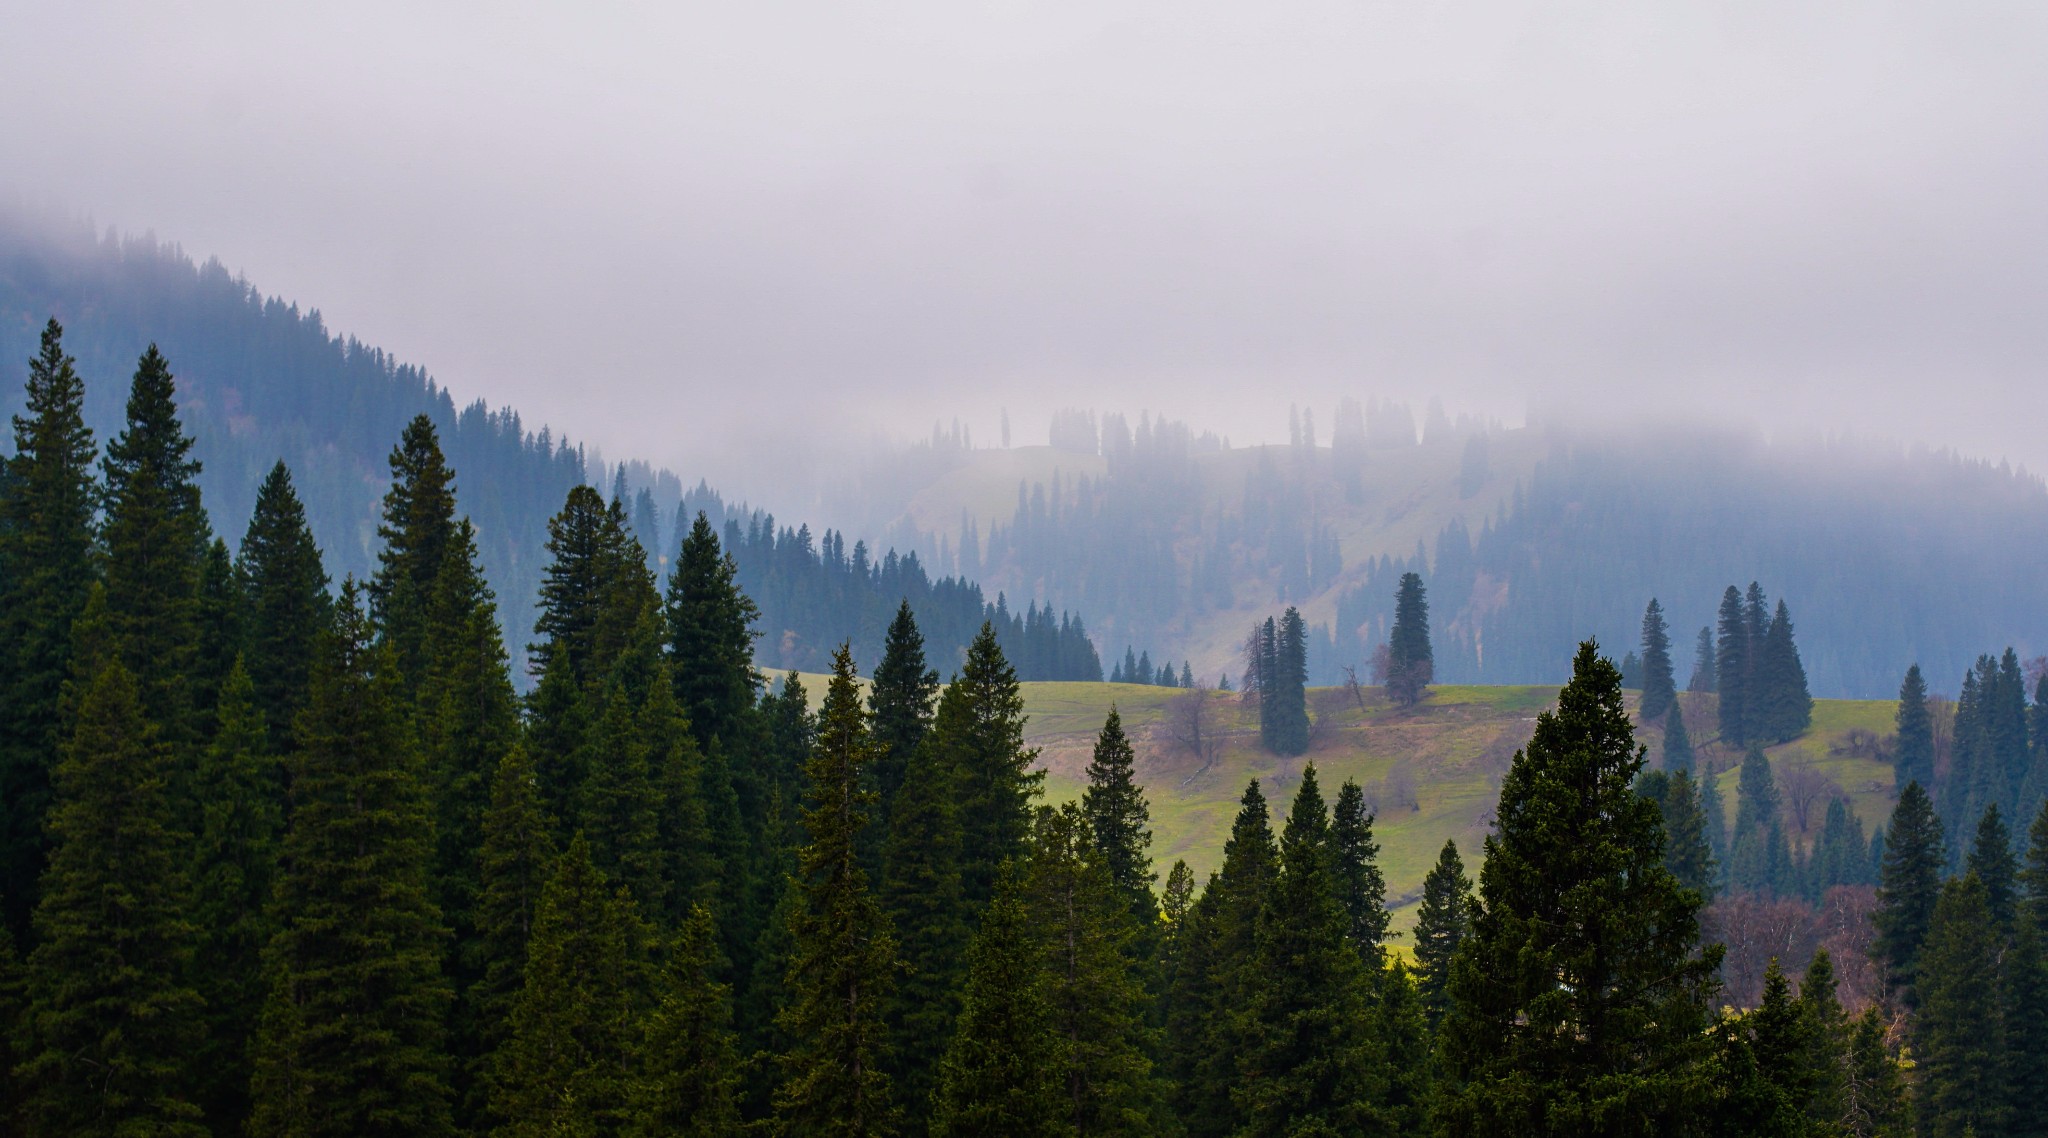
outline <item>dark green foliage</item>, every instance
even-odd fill
[[[1815,842],[1806,867],[1808,901],[1817,901],[1833,886],[1875,884],[1876,878],[1861,823],[1852,813],[1844,800],[1835,797],[1829,803],[1821,834]]]
[[[1719,734],[1726,741],[1738,744],[1747,742],[1752,710],[1754,669],[1752,664],[1753,648],[1741,592],[1731,584],[1725,590],[1718,610],[1717,641],[1715,652]]]
[[[811,1136],[887,1135],[895,1132],[896,1113],[886,1072],[886,1027],[883,1018],[895,963],[895,945],[885,916],[870,895],[857,846],[875,796],[866,787],[866,769],[874,755],[850,654],[842,647],[818,722],[818,737],[806,770],[809,784],[802,818],[809,840],[801,850],[795,884],[800,900],[791,913],[793,948],[787,979],[788,1001],[779,1019],[794,1045],[784,1057],[785,1079],[776,1096],[776,1116],[786,1132]]]
[[[1919,959],[1918,1010],[1912,1031],[1918,1085],[1914,1106],[1918,1132],[1931,1138],[1963,1138],[1964,1134],[2003,1135],[2009,1106],[1997,968],[1998,946],[1982,883],[1972,875],[1943,884]]]
[[[192,851],[192,919],[200,938],[193,977],[205,1005],[206,1039],[198,1066],[204,1085],[202,1100],[209,1125],[217,1132],[231,1131],[246,1114],[250,1072],[246,1047],[262,1003],[261,954],[273,930],[267,908],[283,829],[281,768],[271,749],[267,722],[256,701],[254,685],[239,662],[229,673],[215,714],[216,734],[198,769],[193,792],[201,820]]]
[[[1662,869],[1663,831],[1656,806],[1632,790],[1643,761],[1621,700],[1618,671],[1587,641],[1574,661],[1574,679],[1560,692],[1558,710],[1541,715],[1528,748],[1518,753],[1503,784],[1495,833],[1488,836],[1472,932],[1454,962],[1441,1052],[1449,1084],[1441,1098],[1440,1121],[1448,1133],[1663,1133],[1696,1110],[1702,1043],[1720,950],[1698,947],[1699,897]]]
[[[1669,630],[1659,603],[1654,597],[1647,607],[1642,621],[1641,658],[1642,680],[1638,716],[1643,723],[1654,723],[1676,708],[1676,689],[1670,650]]]
[[[1701,627],[1696,639],[1695,665],[1687,686],[1688,692],[1713,693],[1718,690],[1718,665],[1714,634],[1711,627]]]
[[[235,662],[243,656],[246,618],[244,590],[226,541],[216,536],[207,546],[200,570],[200,582],[196,600],[198,634],[188,692],[193,708],[192,726],[195,744],[212,732],[211,712],[219,700],[221,689]],[[188,747],[176,784],[180,798],[189,798],[190,768],[196,757]],[[189,815],[191,803],[185,802],[180,809]]]
[[[411,682],[416,682],[425,668],[432,596],[454,542],[456,512],[454,473],[445,460],[434,421],[424,413],[413,416],[388,457],[391,485],[384,497],[377,534],[381,542],[377,570],[366,586],[371,613],[396,652],[399,666]]]
[[[1691,772],[1694,766],[1695,754],[1681,709],[1674,696],[1669,713],[1666,717],[1661,760],[1662,769],[1671,772]]]
[[[1742,1017],[1721,1025],[1720,1100],[1713,1120],[1716,1132],[1738,1138],[1798,1138],[1806,1133],[1813,1072],[1807,1065],[1810,1032],[1808,1024],[1775,957],[1767,965],[1760,1004]]]
[[[905,1132],[915,1135],[923,1132],[940,1057],[944,1054],[958,1016],[963,964],[971,930],[961,886],[959,820],[953,801],[954,774],[928,742],[912,752],[882,852],[881,905],[897,937],[901,977],[887,1005],[892,1075],[905,1108]]]
[[[292,806],[274,898],[276,932],[265,954],[266,1000],[257,1028],[251,1135],[437,1135],[451,1131],[443,1026],[451,996],[441,971],[445,932],[427,889],[432,827],[391,652],[375,647],[352,580],[337,597],[335,629],[315,663],[307,707],[298,718],[294,751],[288,762]]]
[[[2029,781],[2028,727],[2023,678],[2015,652],[2008,648],[1999,660],[1984,654],[1966,676],[1955,706],[1949,767],[1935,797],[1946,823],[1956,833],[1973,824],[1987,807],[1996,804],[2007,814],[2034,807],[2032,802],[2023,807],[2020,798]]]
[[[1872,1003],[1855,1022],[1851,1031],[1842,1090],[1844,1130],[1858,1138],[1902,1138],[1907,1132],[1907,1097],[1896,1048],[1892,1043],[1882,1008]]]
[[[256,509],[241,544],[236,570],[243,592],[243,656],[268,733],[268,750],[280,755],[289,743],[293,718],[304,705],[314,649],[329,620],[328,580],[288,470],[281,462],[274,466],[259,490]]]
[[[1688,772],[1681,770],[1674,773],[1663,771],[1646,771],[1638,780],[1639,792],[1658,804],[1665,834],[1664,866],[1683,886],[1698,891],[1703,898],[1711,900],[1714,892],[1716,866],[1707,832],[1708,822],[1699,791]]]
[[[1708,877],[1715,893],[1725,887],[1728,881],[1729,839],[1723,792],[1720,787],[1718,774],[1710,768],[1702,773],[1698,786],[1703,824],[1713,864]]]
[[[1259,705],[1262,729],[1268,749],[1279,755],[1298,755],[1307,751],[1310,740],[1310,722],[1306,700],[1307,663],[1306,626],[1298,610],[1290,605],[1282,615],[1276,630],[1270,667],[1262,673]]]
[[[472,1042],[462,1057],[473,1068],[466,1073],[473,1089],[484,1085],[481,1068],[487,1056],[503,1042],[506,1020],[523,981],[529,945],[542,890],[552,874],[555,857],[551,826],[541,807],[533,764],[523,747],[514,746],[497,765],[491,783],[491,799],[483,820],[480,856],[480,887],[475,914],[476,962],[471,969],[478,975],[462,1000],[458,1037]]]
[[[0,798],[0,896],[9,929],[24,932],[48,850],[43,818],[50,805],[50,773],[64,730],[59,708],[63,684],[71,672],[72,624],[84,607],[95,573],[92,561],[93,521],[98,495],[91,469],[96,447],[83,417],[84,389],[71,357],[62,349],[62,329],[53,318],[42,330],[40,352],[29,362],[25,414],[13,416],[15,454],[7,459],[0,480],[0,646],[0,707]]]
[[[998,881],[968,955],[968,969],[961,1016],[939,1071],[931,1131],[938,1138],[1051,1138],[1072,1134],[1063,1082],[1062,1041],[1055,1030],[1049,976],[1020,881],[1007,871]]]
[[[1873,923],[1878,934],[1872,952],[1885,965],[1887,985],[1903,994],[1909,1006],[1915,1003],[1920,953],[1932,922],[1946,862],[1943,829],[1922,786],[1912,782],[1902,792],[1885,832],[1885,846]]]
[[[586,485],[572,488],[561,511],[549,523],[549,564],[544,573],[535,632],[543,639],[529,648],[539,672],[562,666],[581,691],[595,690],[629,646],[658,602],[643,557],[626,528],[622,511],[607,507],[596,490]]]
[[[196,937],[184,913],[183,836],[174,830],[166,753],[144,715],[136,683],[118,658],[102,666],[78,701],[77,726],[53,773],[50,863],[33,921],[38,944],[27,961],[28,1006],[23,1021],[21,1079],[32,1133],[53,1135],[202,1134],[193,1049],[199,1038],[201,997],[186,981]]]
[[[1428,609],[1424,586],[1419,574],[1411,572],[1403,574],[1398,587],[1393,626],[1390,634],[1386,688],[1389,698],[1402,707],[1412,706],[1421,699],[1425,690],[1434,678],[1434,657],[1429,628]]]
[[[1369,974],[1378,974],[1383,964],[1383,950],[1391,917],[1385,907],[1386,881],[1378,863],[1380,848],[1373,835],[1374,816],[1365,808],[1363,789],[1353,779],[1342,785],[1331,816],[1329,837],[1334,887],[1346,920],[1346,934]]]
[[[138,364],[127,405],[125,428],[108,447],[105,462],[106,515],[101,536],[105,554],[108,614],[123,662],[135,678],[145,714],[169,746],[181,746],[193,736],[195,662],[200,641],[199,587],[208,544],[208,527],[196,481],[201,465],[189,457],[193,440],[184,433],[174,401],[175,385],[166,360],[152,346]]]
[[[2029,831],[2029,839],[2024,867],[2019,874],[2027,896],[2027,908],[2037,929],[2048,939],[2048,802],[2044,802],[2035,816]]]
[[[1840,1003],[1832,956],[1825,947],[1816,950],[1801,981],[1797,1006],[1807,1047],[1794,1059],[1806,1074],[1806,1124],[1812,1132],[1832,1133],[1844,1118],[1850,1024]]]
[[[1056,1041],[1055,1053],[1062,1114],[1071,1133],[1090,1135],[1136,1135],[1153,1133],[1164,1104],[1148,1055],[1155,1043],[1146,1024],[1147,998],[1141,979],[1143,960],[1133,946],[1140,927],[1082,808],[1069,804],[1040,811],[1024,887],[1046,978],[1043,994],[1050,1012],[1048,1026]]]
[[[683,922],[680,933],[668,950],[638,1049],[642,1074],[634,1093],[634,1121],[628,1132],[643,1138],[731,1138],[742,1131],[735,1101],[736,1058],[728,990],[714,976],[716,946],[710,911],[698,905]]]
[[[2008,1132],[2014,1138],[2037,1138],[2048,1131],[2048,1114],[2028,1107],[2041,1087],[2048,1086],[2048,951],[2044,951],[2042,934],[2029,922],[2021,922],[2015,927],[2001,963],[2001,999],[2003,1010],[2007,1068],[2003,1080],[2014,1107]]]
[[[961,835],[961,873],[963,894],[973,909],[987,903],[999,866],[1022,855],[1029,837],[1032,799],[1038,794],[1043,775],[1033,769],[1038,750],[1024,746],[1023,702],[1015,674],[998,645],[992,627],[986,625],[970,646],[963,669],[942,694],[930,741],[942,763],[955,772]]]
[[[1097,739],[1087,773],[1089,784],[1082,797],[1081,808],[1088,821],[1095,849],[1119,895],[1123,898],[1139,928],[1148,932],[1159,914],[1152,888],[1154,874],[1149,853],[1152,836],[1145,793],[1134,778],[1135,754],[1122,728],[1120,715],[1113,706]]]
[[[1916,782],[1923,787],[1935,786],[1933,723],[1926,703],[1927,689],[1919,667],[1916,663],[1908,669],[1900,687],[1896,715],[1896,733],[1894,781],[1900,788]]]
[[[1246,1040],[1233,1093],[1243,1120],[1242,1135],[1351,1134],[1374,1128],[1377,1101],[1384,1095],[1380,1059],[1366,1028],[1368,973],[1348,933],[1350,921],[1339,901],[1333,877],[1329,823],[1312,764],[1306,768],[1280,842],[1278,877],[1258,918],[1244,1008]]]
[[[713,739],[722,739],[729,747],[742,742],[743,725],[754,708],[759,680],[752,663],[758,609],[736,583],[737,567],[731,555],[721,552],[719,540],[705,515],[700,512],[682,542],[668,586],[666,605],[669,653],[678,700],[700,747],[709,751]]]
[[[905,599],[890,624],[881,661],[875,669],[868,702],[878,754],[874,772],[879,798],[879,817],[890,818],[892,806],[913,753],[930,727],[939,686],[939,675],[927,666],[922,636],[917,627],[909,605]]]
[[[1986,808],[1979,821],[1966,864],[1967,872],[1976,876],[1983,885],[1986,902],[1994,927],[2003,933],[2010,933],[2017,910],[2017,884],[2018,864],[2011,847],[2010,834],[1994,802]]]
[[[1760,748],[1751,748],[1740,767],[1736,818],[1730,844],[1730,881],[1735,890],[1793,895],[1794,869],[1779,815],[1780,800],[1770,762]]]
[[[1441,1020],[1448,1006],[1448,990],[1452,963],[1469,930],[1475,899],[1454,841],[1447,840],[1435,865],[1425,878],[1415,929],[1416,982],[1422,1005],[1432,1026]]]
[[[646,984],[644,931],[624,890],[616,890],[591,860],[591,851],[578,835],[560,858],[536,910],[522,986],[511,1004],[504,1044],[493,1054],[489,1110],[497,1121],[492,1133],[510,1138],[568,1135],[615,1135],[624,1129],[636,1100],[633,1067],[639,1055],[638,1018]]]
[[[1781,599],[1765,633],[1755,664],[1755,686],[1753,691],[1751,737],[1779,741],[1788,740],[1804,733],[1811,724],[1812,702],[1805,672],[1794,641],[1793,628],[1787,605]]]

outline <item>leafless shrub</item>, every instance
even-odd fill
[[[1829,749],[1831,754],[1870,759],[1884,760],[1889,759],[1891,738],[1863,728],[1852,728],[1837,735]]]
[[[1163,723],[1167,737],[1180,749],[1196,758],[1200,765],[1196,775],[1206,772],[1222,753],[1223,739],[1216,725],[1217,713],[1206,689],[1195,688],[1171,698],[1165,706]]]
[[[1810,762],[1796,761],[1787,764],[1777,779],[1786,809],[1800,834],[1805,835],[1820,818],[1817,807],[1836,797],[1847,797],[1840,785]]]
[[[1362,786],[1367,810],[1377,816],[1399,809],[1416,811],[1420,809],[1415,777],[1411,765],[1404,759],[1393,764],[1385,778]]]

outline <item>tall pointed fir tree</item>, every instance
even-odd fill
[[[1240,1135],[1354,1134],[1376,1129],[1375,1108],[1385,1089],[1380,1083],[1381,1058],[1365,1028],[1369,984],[1362,960],[1347,934],[1350,921],[1339,901],[1333,876],[1330,825],[1312,764],[1306,768],[1281,839],[1279,874],[1258,920],[1244,1016],[1247,1041],[1232,1094],[1245,1121]]]
[[[455,474],[446,461],[431,417],[419,413],[406,425],[388,460],[392,484],[384,497],[378,535],[380,540],[379,567],[366,586],[369,607],[378,627],[394,647],[401,672],[414,684],[424,672],[431,598],[455,533],[456,501]]]
[[[1682,886],[1698,891],[1703,899],[1711,901],[1715,893],[1716,867],[1708,831],[1709,821],[1702,803],[1701,790],[1685,770],[1669,775],[1668,790],[1660,803],[1666,830],[1665,865]]]
[[[1737,812],[1730,845],[1730,878],[1732,887],[1739,891],[1791,895],[1792,862],[1779,814],[1780,798],[1769,760],[1760,747],[1751,747],[1739,769]]]
[[[1385,879],[1377,860],[1380,848],[1373,835],[1374,815],[1366,809],[1363,790],[1355,780],[1347,780],[1341,788],[1332,812],[1329,837],[1334,888],[1346,918],[1347,939],[1356,948],[1369,975],[1378,976],[1383,964],[1383,950],[1391,919],[1385,907]]]
[[[1786,741],[1804,733],[1811,724],[1813,703],[1808,687],[1806,675],[1795,644],[1792,624],[1786,603],[1781,599],[1767,628],[1756,662],[1752,714],[1757,736],[1774,741]]]
[[[708,748],[713,739],[723,739],[728,746],[739,746],[760,685],[752,663],[758,607],[737,587],[737,565],[730,554],[721,552],[719,540],[707,517],[700,512],[681,544],[666,596],[669,648],[677,694],[700,747]]]
[[[1072,1134],[1062,1079],[1062,1042],[1055,1030],[1041,939],[1025,900],[1023,885],[1013,864],[1000,874],[969,952],[962,1012],[938,1072],[931,1131],[938,1138],[1056,1138]]]
[[[2009,1138],[2037,1138],[2048,1133],[2048,1117],[2038,1110],[2027,1110],[2031,1090],[2048,1085],[2048,956],[2040,931],[2029,921],[2021,921],[2015,926],[2001,962],[2001,984],[2007,1069],[2004,1073],[2004,1087],[2015,1107],[2010,1119]]]
[[[1440,1021],[1447,1009],[1451,964],[1469,931],[1474,902],[1471,885],[1454,841],[1447,840],[1434,867],[1426,874],[1415,930],[1416,980],[1424,1010],[1432,1027]]]
[[[912,751],[883,845],[879,899],[896,937],[901,965],[900,979],[887,1002],[890,1073],[904,1111],[904,1133],[914,1137],[925,1132],[937,1071],[959,1014],[962,975],[971,928],[961,889],[959,820],[952,796],[953,773],[929,742]]]
[[[466,1065],[464,1113],[473,1118],[481,1115],[489,1058],[504,1042],[507,1021],[523,981],[536,912],[556,858],[551,823],[541,808],[534,766],[523,747],[515,746],[498,764],[492,779],[490,804],[483,821],[480,860],[480,890],[476,911],[477,975],[460,1004],[456,1037],[474,1042],[457,1057]]]
[[[1687,686],[1688,692],[1713,693],[1718,690],[1718,668],[1714,630],[1704,625],[1697,634],[1694,669]]]
[[[1706,836],[1711,863],[1708,879],[1711,887],[1707,895],[1711,896],[1727,886],[1729,879],[1730,844],[1724,800],[1718,773],[1710,768],[1702,772],[1698,785],[1702,824]]]
[[[743,1132],[735,1099],[737,1063],[728,988],[715,977],[716,942],[710,911],[700,905],[693,908],[666,953],[640,1043],[639,1078],[634,1089],[633,1123],[626,1132],[639,1138],[734,1138]]]
[[[1529,746],[1517,754],[1502,787],[1495,832],[1488,837],[1472,931],[1454,963],[1441,1052],[1447,1079],[1438,1118],[1447,1134],[1657,1134],[1681,1125],[1697,1108],[1707,1013],[1720,951],[1698,947],[1700,897],[1682,886],[1662,867],[1663,835],[1657,807],[1632,789],[1643,761],[1622,702],[1618,671],[1589,641],[1581,646],[1556,711],[1541,714]]]
[[[1984,888],[1986,904],[1994,927],[2002,938],[2010,933],[2017,911],[2017,885],[2018,863],[2011,848],[2010,833],[1995,802],[1986,808],[1979,820],[1966,862],[1966,871],[1978,877]]]
[[[1661,764],[1664,770],[1671,772],[1692,772],[1696,756],[1685,722],[1682,710],[1674,698],[1665,721],[1661,758]]]
[[[2002,1135],[2012,1106],[2004,1083],[2006,1054],[1998,986],[1999,947],[1982,883],[1972,874],[1943,884],[1920,956],[1917,1014],[1913,1026],[1917,1090],[1915,1115],[1919,1132],[1932,1138],[1964,1138],[1965,1134]]]
[[[2027,897],[2026,910],[2035,926],[2043,935],[2044,941],[2048,941],[2048,802],[2044,802],[2035,815],[2030,827],[2024,867],[2019,874]]]
[[[511,1004],[505,1041],[492,1057],[490,1112],[497,1121],[491,1133],[506,1138],[570,1135],[615,1135],[624,1131],[635,1106],[634,1066],[639,1050],[637,1035],[642,996],[646,988],[645,934],[627,892],[615,888],[592,862],[590,848],[578,834],[559,859],[536,912],[522,986]]]
[[[879,796],[878,817],[888,819],[912,755],[929,729],[939,686],[939,675],[927,666],[923,640],[907,600],[902,601],[887,631],[881,660],[874,671],[868,702],[878,754],[874,775]]]
[[[25,933],[49,846],[43,825],[50,803],[50,773],[65,733],[60,707],[63,684],[71,671],[72,625],[84,608],[94,575],[93,520],[99,494],[91,469],[95,454],[93,435],[83,419],[84,388],[72,358],[63,351],[61,326],[53,319],[43,328],[39,354],[30,361],[23,415],[13,416],[14,454],[6,460],[0,483],[0,646],[0,704],[8,710],[0,719],[0,888],[0,910],[13,933]]]
[[[1646,608],[1641,628],[1641,656],[1642,680],[1638,716],[1641,722],[1648,724],[1657,722],[1676,706],[1676,692],[1668,628],[1660,603],[1653,597]]]
[[[268,746],[272,754],[282,753],[289,741],[293,717],[304,705],[314,648],[329,619],[328,580],[287,467],[278,461],[259,487],[255,509],[242,543],[236,569],[244,592],[245,644],[244,661],[268,730]]]
[[[1409,707],[1418,702],[1433,679],[1433,659],[1425,589],[1419,573],[1404,573],[1398,584],[1393,627],[1390,631],[1387,694],[1398,706]]]
[[[1123,898],[1139,930],[1139,941],[1148,946],[1159,908],[1151,886],[1155,878],[1149,852],[1152,839],[1148,802],[1134,775],[1135,753],[1123,730],[1119,712],[1113,705],[1099,734],[1086,773],[1088,781],[1080,806],[1089,824],[1094,845],[1119,895]]]
[[[197,1065],[203,1076],[202,1102],[208,1124],[217,1134],[234,1130],[247,1112],[250,1074],[248,1043],[263,1000],[261,956],[273,930],[267,908],[276,869],[283,826],[281,768],[270,747],[270,734],[251,679],[238,660],[225,682],[215,714],[215,735],[198,770],[194,797],[199,806],[199,829],[191,852],[192,918],[200,936],[193,977],[205,1007],[206,1037]]]
[[[105,661],[78,701],[76,727],[53,774],[55,803],[50,816],[51,859],[33,924],[39,942],[27,961],[28,1003],[22,1026],[23,1061],[15,1073],[24,1086],[30,1133],[49,1135],[204,1135],[193,1051],[199,1040],[202,1000],[188,979],[196,935],[185,914],[184,836],[174,829],[168,757],[144,714],[136,683],[118,658]]]
[[[1033,768],[1038,752],[1024,744],[1023,700],[1015,672],[1000,649],[993,625],[985,623],[969,647],[963,669],[942,694],[930,741],[956,776],[962,845],[962,887],[969,906],[978,909],[990,897],[1000,864],[1022,855],[1029,840],[1032,801],[1037,795],[1044,776]]]
[[[135,678],[145,714],[169,747],[183,749],[195,735],[193,678],[200,635],[199,594],[201,570],[207,555],[208,527],[196,480],[201,465],[189,455],[194,441],[184,433],[175,404],[175,383],[166,360],[152,345],[138,363],[127,405],[124,430],[108,447],[105,462],[106,513],[101,535],[105,554],[108,611],[124,664]]]
[[[875,797],[866,787],[866,768],[874,755],[850,651],[844,645],[835,653],[833,677],[819,718],[818,737],[807,770],[809,785],[802,820],[810,841],[801,849],[795,885],[799,901],[792,914],[793,953],[786,983],[790,996],[780,1018],[795,1047],[784,1057],[785,1079],[776,1097],[776,1115],[785,1133],[846,1138],[895,1134],[897,1114],[885,1068],[886,1028],[882,1017],[895,965],[895,946],[886,918],[870,894],[857,846]]]
[[[1916,1004],[1921,950],[1931,925],[1947,860],[1943,828],[1923,787],[1910,782],[1901,794],[1885,832],[1885,846],[1873,922],[1877,934],[1872,953],[1883,964],[1888,988],[1901,992],[1908,1006]]]
[[[1894,766],[1894,784],[1901,788],[1916,782],[1925,789],[1934,786],[1934,739],[1932,718],[1927,705],[1927,688],[1918,665],[1914,663],[1907,671],[1901,685],[1896,712],[1896,740]]]
[[[1306,700],[1307,661],[1307,633],[1305,623],[1296,607],[1288,606],[1277,625],[1271,658],[1261,676],[1260,711],[1262,731],[1266,736],[1267,748],[1279,755],[1301,755],[1309,748],[1311,727]]]
[[[1040,811],[1028,864],[1027,887],[1047,978],[1045,995],[1055,1036],[1064,1115],[1072,1134],[1151,1134],[1161,1121],[1165,1103],[1149,1055],[1156,1045],[1146,1019],[1149,1001],[1143,981],[1143,960],[1134,949],[1140,926],[1102,851],[1096,846],[1092,827],[1080,807],[1069,804]]]
[[[1714,653],[1718,699],[1718,731],[1724,741],[1738,745],[1748,742],[1750,734],[1753,671],[1749,626],[1741,592],[1731,584],[1724,592],[1717,614],[1717,640]]]
[[[375,646],[352,579],[337,597],[335,627],[314,667],[307,707],[299,716],[289,769],[293,806],[273,902],[277,930],[265,954],[266,1000],[257,1026],[249,1133],[256,1138],[274,1135],[438,1135],[452,1132],[443,1028],[451,996],[441,970],[444,930],[427,888],[432,826],[391,651]]]

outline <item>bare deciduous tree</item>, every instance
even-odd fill
[[[1196,687],[1173,697],[1165,706],[1164,724],[1167,736],[1176,746],[1197,759],[1199,766],[1193,777],[1205,773],[1221,754],[1223,741],[1215,725],[1217,715],[1208,690]]]
[[[1794,761],[1786,765],[1778,780],[1785,807],[1800,834],[1805,835],[1820,818],[1820,812],[1815,809],[1835,797],[1847,797],[1840,785],[1809,761]]]

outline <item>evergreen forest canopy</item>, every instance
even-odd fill
[[[865,694],[844,646],[816,712],[794,672],[766,688],[754,664],[758,611],[708,514],[695,517],[666,575],[651,570],[625,500],[576,483],[547,521],[530,652],[539,680],[517,695],[493,594],[432,418],[411,419],[390,451],[373,569],[333,584],[286,463],[264,474],[238,546],[212,534],[170,363],[152,347],[137,363],[118,431],[103,441],[86,423],[84,385],[53,321],[40,339],[0,490],[0,842],[0,1126],[32,1135],[698,1134],[880,1135],[1923,1135],[2019,1138],[2048,1131],[2048,804],[2048,678],[2027,701],[2016,656],[1984,657],[1952,715],[1931,707],[1916,667],[1903,683],[1893,746],[1902,784],[1883,836],[1866,852],[1854,820],[1800,852],[1781,828],[1775,771],[1753,744],[1743,758],[1733,832],[1697,785],[1660,607],[1642,617],[1638,715],[1664,714],[1660,766],[1650,771],[1616,666],[1583,642],[1565,685],[1508,766],[1474,880],[1450,843],[1426,882],[1411,962],[1390,950],[1386,886],[1364,789],[1349,781],[1327,798],[1311,762],[1286,804],[1248,783],[1218,872],[1199,884],[1183,861],[1157,874],[1149,806],[1119,715],[1103,722],[1078,803],[1044,804],[1016,672],[990,623],[942,684],[911,606],[899,601]],[[1858,889],[1821,872],[1874,876],[1873,940],[1859,960],[1816,951],[1794,983],[1773,957],[1753,991],[1723,1003],[1730,945],[1708,898]],[[1735,745],[1789,729],[1791,622],[1755,588],[1732,597],[1714,682],[1745,691]],[[1250,638],[1263,735],[1283,754],[1305,723],[1305,627],[1292,609]],[[1426,699],[1430,607],[1420,577],[1401,581],[1385,683],[1406,698]],[[1860,963],[1882,972],[1872,991],[1840,983]]]

